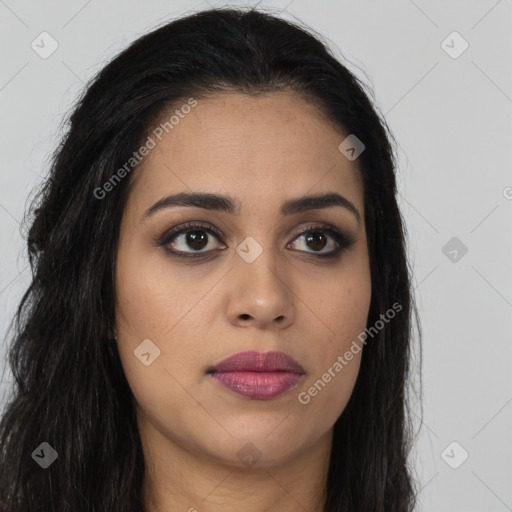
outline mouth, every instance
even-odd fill
[[[246,351],[229,357],[207,370],[207,376],[226,389],[251,399],[266,400],[274,398],[295,387],[305,374],[303,367],[291,357],[282,352],[272,351],[268,352]]]

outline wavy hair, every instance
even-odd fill
[[[372,325],[397,301],[403,309],[375,335],[363,351],[359,375],[350,400],[335,424],[326,491],[325,512],[411,512],[417,495],[408,457],[414,440],[410,396],[413,329],[413,312],[421,335],[406,252],[406,229],[398,206],[394,140],[383,117],[373,105],[373,91],[344,66],[320,38],[300,25],[254,9],[220,8],[193,13],[163,25],[136,40],[98,72],[76,102],[60,144],[52,156],[50,171],[31,203],[24,220],[30,222],[26,240],[32,279],[20,302],[8,330],[8,362],[15,380],[0,423],[0,509],[4,512],[143,512],[142,487],[145,470],[132,393],[124,375],[113,333],[115,322],[115,269],[121,218],[137,168],[100,200],[96,191],[129,159],[164,112],[191,96],[198,98],[229,91],[252,95],[287,90],[298,92],[347,134],[355,134],[366,146],[358,161],[364,185],[365,218],[371,273],[372,293],[367,325]],[[30,456],[44,440],[57,450],[59,459],[44,470]]]

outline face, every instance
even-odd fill
[[[122,221],[116,273],[116,321],[118,345],[123,367],[135,398],[141,436],[152,439],[153,446],[171,446],[203,458],[241,466],[250,459],[265,467],[286,462],[327,439],[350,397],[359,371],[362,350],[350,350],[366,325],[371,296],[371,282],[364,219],[363,185],[355,161],[349,161],[337,147],[348,136],[328,121],[312,106],[290,91],[254,97],[236,93],[225,93],[198,100],[193,108],[182,108],[167,133],[161,129],[151,134],[154,144],[137,169]],[[158,201],[177,194],[209,194],[209,201],[166,201]],[[331,201],[296,202],[300,197],[332,195]],[[233,360],[220,364],[227,357],[249,351]],[[228,198],[213,200],[212,194]]]

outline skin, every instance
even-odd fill
[[[222,93],[202,99],[148,154],[136,172],[122,221],[116,273],[116,315],[118,347],[125,372],[136,401],[138,423],[147,467],[143,490],[145,510],[152,512],[173,510],[206,512],[322,510],[334,424],[350,398],[359,372],[361,351],[305,405],[299,402],[298,393],[306,391],[342,356],[366,326],[371,296],[371,281],[364,218],[363,187],[356,161],[350,162],[337,148],[347,135],[294,92],[287,91],[254,97],[238,93]],[[253,400],[223,388],[205,374],[208,368],[230,355],[249,349],[262,351],[277,350],[285,352],[301,364],[306,372],[296,387],[271,400]],[[183,261],[168,254],[153,238],[186,221],[203,221],[221,230],[223,237],[208,233],[208,245],[199,250],[211,256]],[[167,194],[195,191],[226,194],[241,202],[240,215],[186,206],[164,208],[141,220],[146,210]],[[353,203],[360,215],[360,223],[350,210],[338,206],[281,216],[281,202],[304,195],[337,192]],[[325,229],[326,247],[308,245],[306,235],[294,236],[312,223],[328,223],[352,235],[356,241],[335,260],[315,259],[315,254],[332,252],[337,243]],[[144,339],[150,339],[160,350],[160,355],[146,367],[133,353]],[[264,251],[250,264],[235,249],[249,236],[256,240]],[[198,254],[182,233],[167,246],[185,252]],[[255,462],[249,465],[236,454],[250,441]]]

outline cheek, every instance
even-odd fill
[[[309,425],[313,433],[312,437],[319,435],[331,428],[344,410],[352,394],[359,372],[361,357],[361,352],[345,363],[341,363],[335,358],[322,368],[313,376],[299,393],[297,398],[304,415],[304,423]]]
[[[136,251],[131,252],[125,251],[122,257],[118,257],[116,282],[118,331],[124,332],[132,338],[141,340],[158,336],[171,329],[173,325],[179,321],[180,313],[183,308],[183,302],[180,298],[179,285],[171,276],[167,277],[158,260],[154,258],[139,256]],[[173,282],[173,286],[168,285]]]
[[[314,303],[316,310],[316,324],[319,330],[324,336],[324,341],[320,340],[324,350],[321,353],[321,357],[318,361],[324,366],[328,363],[330,364],[333,356],[345,351],[359,334],[365,330],[367,322],[371,299],[371,279],[369,269],[362,265],[355,267],[348,267],[340,273],[338,279],[329,279],[322,283],[317,283],[316,299],[311,301],[312,309]]]
[[[315,298],[310,295],[310,304],[316,308],[312,332],[316,332],[316,350],[312,350],[309,356],[311,373],[298,398],[299,403],[305,407],[309,418],[315,418],[319,425],[332,425],[342,412],[351,396],[359,372],[362,353],[365,347],[358,336],[365,331],[371,299],[371,279],[369,270],[362,266],[348,269],[340,274],[338,279],[318,284],[317,291],[323,295]]]
[[[157,258],[141,258],[134,252],[127,251],[118,260],[116,286],[117,293],[116,316],[118,335],[118,349],[126,378],[138,404],[158,416],[162,411],[177,410],[186,401],[190,402],[190,398],[182,388],[189,388],[194,378],[190,370],[197,369],[197,365],[201,358],[200,334],[194,335],[189,323],[206,307],[199,301],[205,290],[196,289],[191,293],[182,293],[187,289],[182,277],[169,274]]]
[[[117,294],[116,319],[118,334],[118,350],[126,378],[138,404],[150,404],[158,400],[169,401],[169,394],[157,398],[158,393],[170,387],[169,376],[165,370],[169,351],[162,337],[162,333],[170,329],[179,320],[175,314],[177,302],[165,287],[162,279],[157,279],[159,272],[146,263],[134,253],[124,249],[117,261],[116,290]]]
[[[181,377],[176,375],[175,369],[168,369],[164,351],[150,366],[144,366],[134,357],[130,350],[126,350],[122,359],[123,366],[129,386],[134,396],[139,423],[139,429],[141,420],[152,425],[152,427],[168,438],[181,439],[181,443],[191,442],[190,435],[190,425],[201,425],[205,423],[204,411],[200,406],[195,407],[196,403],[186,391],[189,386]],[[119,351],[124,351],[122,346]]]

